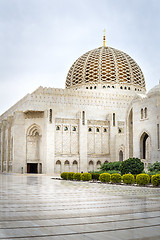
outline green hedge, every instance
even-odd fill
[[[73,178],[74,172],[68,172],[67,180],[68,179],[69,180],[73,180]]]
[[[69,179],[68,178],[68,172],[64,172],[62,173],[61,174],[61,178],[65,180]]]
[[[160,174],[155,174],[157,175],[153,175],[151,178],[151,182],[153,186],[159,186],[160,184]]]
[[[147,174],[138,174],[136,177],[136,183],[139,185],[146,185],[150,183],[150,176]]]
[[[99,180],[100,173],[91,173],[93,181],[94,180]]]
[[[122,178],[120,174],[118,173],[113,173],[115,174],[111,174],[111,182],[114,183],[120,183]]]
[[[123,183],[128,184],[134,184],[135,183],[135,179],[134,175],[130,174],[125,174],[125,176],[124,174],[122,178],[123,182]]]
[[[102,174],[96,173],[78,173],[68,172],[65,172],[61,173],[61,178],[65,180],[74,180],[81,181],[79,180],[85,181],[89,181],[93,179],[96,180],[101,180],[99,181],[103,182],[120,183],[122,179],[124,184],[134,184],[135,180],[135,178],[136,176],[136,183],[141,186],[142,185],[146,185],[150,183],[150,179],[153,186],[160,186],[160,174],[153,175],[151,176],[148,174],[139,174],[135,176],[133,175],[131,174],[125,174],[121,177],[122,176],[118,173],[111,174],[107,173],[100,173]],[[98,178],[99,176],[99,179]]]
[[[84,181],[90,181],[92,179],[92,175],[89,173],[82,173],[81,176],[81,180]]]
[[[102,182],[110,182],[111,175],[108,173],[102,173],[101,175],[100,173],[99,180]]]
[[[81,180],[81,173],[74,173],[73,178],[74,180],[79,181]]]

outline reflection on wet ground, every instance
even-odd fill
[[[109,184],[105,184],[78,182],[59,180],[53,180],[51,176],[41,175],[32,175],[0,174],[0,239],[45,239],[43,240],[55,239],[59,240],[63,239],[70,240],[72,239],[77,240],[81,239],[90,240],[94,239],[109,240],[131,240],[135,239],[160,240],[160,188],[153,188],[113,185]]]

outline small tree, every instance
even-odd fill
[[[143,161],[142,163],[140,159],[136,158],[130,158],[122,162],[121,167],[120,165],[120,170],[122,175],[125,174],[131,173],[132,174],[138,174],[142,173],[142,172],[144,169],[144,165]]]

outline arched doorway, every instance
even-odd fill
[[[94,164],[92,160],[90,161],[89,162],[89,172],[95,171],[94,170]]]
[[[75,159],[73,162],[73,172],[76,172],[74,173],[78,172],[78,163]]]
[[[141,135],[140,142],[140,158],[142,159],[149,160],[150,156],[150,139],[149,135],[145,132]]]
[[[96,166],[98,171],[99,169],[100,171],[101,162],[102,161],[98,160]]]
[[[70,164],[68,160],[66,160],[64,164],[64,172],[70,172]]]
[[[58,160],[56,161],[55,170],[56,173],[61,173],[61,162],[62,161]]]
[[[40,127],[35,124],[34,124],[28,129],[27,133],[27,137],[26,141],[27,147],[26,145],[27,153],[27,157],[26,155],[27,161],[27,173],[42,173],[42,169],[41,156],[40,149],[41,151],[41,132]]]
[[[123,161],[123,151],[121,149],[119,152],[119,161]]]

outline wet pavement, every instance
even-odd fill
[[[0,239],[29,239],[48,240],[52,239],[59,240],[129,240],[137,239],[142,240],[160,240],[160,188],[135,187],[131,186],[94,183],[77,182],[52,179],[52,176],[40,175],[0,174]]]

